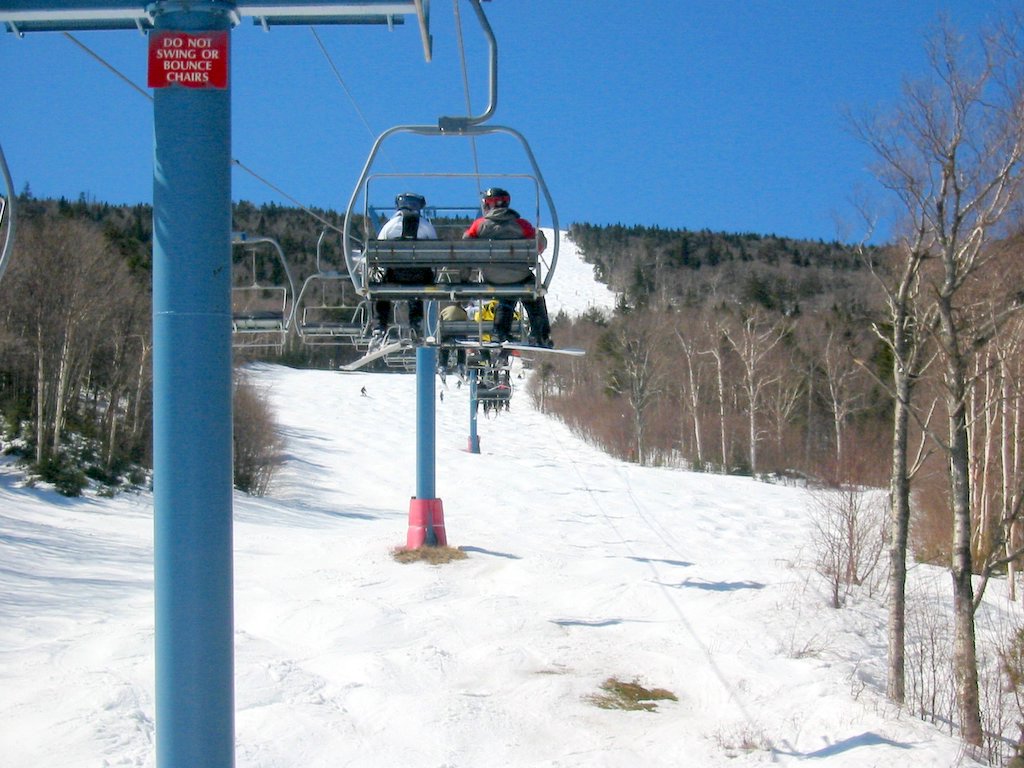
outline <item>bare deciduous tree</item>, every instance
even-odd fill
[[[851,588],[860,585],[873,576],[884,549],[884,514],[878,493],[849,485],[834,489],[829,488],[816,491],[811,497],[812,540],[816,556],[816,569],[829,581],[832,607],[837,609],[843,606]]]
[[[982,273],[1003,216],[1020,191],[1024,153],[1024,113],[1017,47],[1020,30],[984,38],[974,67],[957,34],[944,27],[927,44],[932,78],[905,88],[903,103],[888,122],[860,125],[880,160],[879,180],[899,198],[911,237],[905,253],[904,276],[895,287],[910,292],[923,280],[937,317],[935,338],[941,355],[948,431],[941,443],[948,459],[953,532],[951,568],[954,604],[954,672],[960,721],[966,743],[981,746],[983,736],[980,712],[972,582],[970,457],[966,408],[971,355],[989,328],[980,332],[962,298],[965,286]],[[894,343],[907,341],[906,335],[913,324],[920,330],[921,315],[907,312],[892,338]],[[910,388],[910,379],[898,383],[897,405]],[[909,353],[905,350],[897,356],[897,367],[907,363]],[[894,469],[894,483],[906,480],[905,468],[898,478]]]
[[[808,390],[808,381],[805,367],[796,363],[796,355],[789,355],[783,363],[779,376],[768,389],[765,399],[765,407],[774,425],[776,449],[777,456],[782,460],[786,450],[786,435],[790,430],[797,412]]]
[[[758,420],[765,389],[778,378],[778,373],[766,364],[769,357],[788,332],[788,325],[783,319],[769,319],[765,314],[756,311],[725,328],[725,335],[731,347],[739,357],[743,372],[742,388],[747,400],[748,412],[749,463],[752,474],[758,472],[757,451],[760,436]]]
[[[648,453],[646,438],[648,427],[647,418],[652,407],[663,392],[666,382],[665,358],[660,349],[664,336],[664,323],[660,316],[648,314],[637,314],[607,337],[605,349],[614,361],[608,375],[607,384],[610,390],[625,397],[632,411],[636,457],[639,464],[645,465]]]
[[[709,374],[707,361],[703,350],[714,345],[713,340],[706,339],[708,326],[701,318],[693,322],[684,322],[676,325],[674,331],[682,352],[685,368],[681,390],[683,394],[685,408],[689,413],[692,426],[695,455],[698,464],[703,465],[705,458],[703,447],[703,411]]]
[[[40,463],[60,449],[69,402],[78,393],[78,386],[88,370],[91,354],[108,328],[108,322],[123,296],[122,288],[128,279],[125,263],[112,254],[101,232],[94,226],[81,220],[63,218],[53,219],[29,220],[19,238],[17,256],[5,281],[4,289],[11,302],[10,320],[19,335],[32,342],[35,373],[36,461]]]
[[[828,328],[821,360],[826,392],[832,414],[836,463],[839,471],[843,472],[844,454],[844,437],[847,425],[851,417],[863,408],[867,389],[862,380],[864,374],[855,362],[858,356],[863,356],[862,351],[857,349],[858,339],[856,333],[833,327]]]
[[[281,466],[283,442],[277,431],[277,426],[267,400],[267,393],[253,385],[242,372],[236,371],[234,379],[233,404],[234,415],[233,424],[233,467],[234,483],[237,488],[255,496],[265,495],[277,470]]]

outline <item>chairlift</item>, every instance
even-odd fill
[[[478,404],[482,405],[486,414],[491,410],[507,410],[512,396],[513,390],[508,368],[493,368],[481,371],[477,378],[476,397]]]
[[[557,213],[531,148],[523,135],[511,127],[484,124],[495,111],[497,88],[497,59],[495,39],[478,0],[470,0],[487,38],[490,52],[490,104],[480,116],[441,117],[436,125],[400,125],[385,131],[375,141],[346,208],[343,240],[346,265],[356,292],[368,300],[446,300],[456,302],[495,298],[536,299],[546,294],[555,270],[559,246]],[[439,239],[435,240],[379,240],[374,237],[375,212],[381,209],[372,202],[371,182],[390,175],[374,173],[374,165],[382,147],[390,138],[403,134],[432,137],[472,139],[497,135],[509,136],[517,141],[529,164],[530,173],[403,174],[415,178],[471,178],[479,191],[485,181],[500,184],[502,179],[513,177],[530,179],[536,191],[537,212],[532,222],[539,227],[542,222],[540,207],[542,199],[548,208],[550,225],[555,232],[549,253],[542,259],[539,253],[539,238],[518,240]],[[534,276],[532,281],[512,285],[486,282],[481,271],[497,265],[529,268]],[[444,276],[449,279],[420,285],[383,281],[388,269],[430,267],[436,276]],[[363,224],[361,233],[356,230],[359,223]]]
[[[545,294],[553,276],[558,254],[558,225],[553,206],[549,204],[555,237],[550,253],[541,258],[538,238],[509,240],[455,239],[419,240],[377,240],[374,225],[380,205],[372,199],[374,181],[394,178],[397,174],[368,174],[369,164],[360,178],[359,185],[346,211],[345,226],[345,258],[351,280],[357,293],[369,300],[440,299],[467,301],[491,298],[537,298]],[[537,168],[533,174],[488,173],[484,174],[422,173],[402,174],[402,178],[426,180],[420,188],[428,188],[430,179],[465,179],[473,181],[476,188],[483,178],[495,187],[512,179],[525,179],[537,189],[537,212],[533,217],[533,223],[541,224],[539,205],[541,196],[548,197],[543,181]],[[485,282],[482,271],[491,266],[525,267],[533,273],[534,279],[528,283],[504,284]],[[425,284],[386,282],[382,279],[388,269],[430,267],[438,279]],[[400,126],[384,136],[403,131],[424,135],[448,135],[431,126]],[[355,233],[355,204],[361,199],[365,202],[361,214],[364,232],[360,235]],[[473,136],[506,130],[499,127],[473,129]],[[395,194],[393,183],[389,194]]]
[[[399,349],[386,355],[382,358],[382,362],[385,367],[393,370],[397,370],[405,372],[414,372],[416,369],[416,349],[414,345],[404,345]],[[398,328],[391,328],[388,333],[396,334],[400,332]]]
[[[0,278],[1,280],[6,270],[13,247],[15,231],[15,216],[16,196],[14,191],[12,178],[1,146],[0,148],[0,174],[3,180],[3,193],[0,197],[0,230],[3,234],[0,243]]]
[[[428,321],[427,333],[440,347],[452,348],[460,341],[489,341],[492,324],[491,319],[481,320],[479,310],[488,300],[456,295],[446,295],[447,288],[462,281],[462,268],[445,263],[437,263],[432,266],[434,275],[428,298],[441,300],[441,307],[457,304],[467,312],[466,319],[446,319],[446,313],[440,310],[436,321]],[[480,213],[479,206],[449,206],[428,204],[420,213],[431,222],[438,236],[437,241],[420,241],[422,252],[427,246],[423,243],[440,244],[440,249],[461,241],[462,234]],[[394,213],[394,205],[371,204],[367,208],[366,221],[377,230],[384,226]],[[388,189],[395,188],[394,179],[398,177],[419,180],[425,175],[433,176],[437,174],[377,174],[388,180]],[[393,313],[392,324],[405,333],[401,302]],[[421,298],[406,289],[403,293],[385,295],[386,299]],[[517,316],[514,337],[526,339],[526,329]],[[443,174],[444,178],[459,180],[473,177],[468,174]],[[383,292],[374,290],[374,295],[378,296]],[[480,276],[472,276],[478,283]]]
[[[233,346],[237,348],[268,348],[283,349],[293,319],[296,293],[293,280],[282,250],[277,241],[268,237],[250,237],[243,233],[232,233],[232,243],[246,258],[233,257],[232,314]]]
[[[352,286],[351,278],[347,270],[341,271],[327,267],[323,255],[323,251],[328,231],[325,227],[318,240],[316,255],[316,271],[305,279],[296,302],[296,330],[303,344],[312,345],[352,346],[364,349],[369,343],[369,330],[372,317],[369,302],[356,294]]]

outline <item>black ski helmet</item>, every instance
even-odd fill
[[[510,204],[511,198],[509,192],[501,188],[488,188],[482,195],[482,209],[486,212],[496,208],[508,208]]]
[[[418,213],[425,207],[426,201],[424,196],[417,193],[406,192],[396,195],[395,200],[395,206],[397,210],[407,210]]]

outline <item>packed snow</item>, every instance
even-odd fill
[[[299,370],[256,364],[247,373],[268,394],[285,440],[285,462],[267,497],[235,496],[236,764],[241,768],[441,768],[797,765],[944,768],[974,765],[950,735],[898,710],[884,700],[885,616],[875,601],[856,599],[843,611],[828,608],[828,587],[811,565],[807,490],[738,478],[640,467],[609,458],[533,408],[520,378],[509,411],[479,421],[480,454],[468,453],[469,387],[437,383],[437,492],[443,503],[447,539],[468,557],[442,566],[396,563],[392,551],[405,543],[415,479],[415,376]],[[27,487],[14,466],[0,466],[0,756],[6,768],[154,766],[152,496],[144,493],[67,500],[42,487]],[[602,710],[593,701],[611,677],[669,691],[678,699],[658,701],[655,711]]]
[[[616,295],[612,290],[595,279],[593,265],[586,262],[578,247],[563,231],[559,241],[559,251],[553,279],[550,286],[547,301],[552,319],[562,310],[571,317],[577,316],[589,310],[595,310],[605,313],[610,313],[616,305]],[[549,243],[553,242],[554,230],[541,228],[547,238]]]

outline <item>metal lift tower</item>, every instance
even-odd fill
[[[127,29],[149,33],[149,86],[154,89],[153,257],[155,586],[157,765],[163,768],[228,768],[234,765],[234,687],[232,511],[231,195],[230,32],[245,16],[265,27],[281,24],[397,24],[411,16],[418,23],[426,57],[430,59],[429,1],[333,0],[276,1],[186,0],[0,0],[0,23],[11,33]]]

